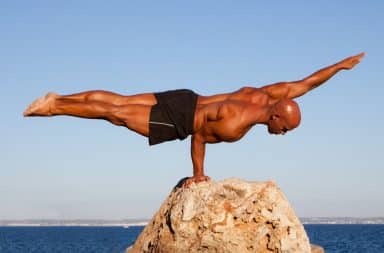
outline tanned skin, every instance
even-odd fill
[[[191,184],[209,180],[204,171],[205,144],[209,143],[232,142],[239,141],[255,124],[262,124],[267,125],[269,134],[279,134],[283,135],[288,131],[292,130],[300,124],[301,116],[299,106],[292,99],[299,97],[322,84],[341,70],[349,70],[359,63],[365,53],[361,53],[324,68],[299,81],[275,83],[258,88],[250,87],[244,87],[234,92],[208,96],[198,96],[194,122],[194,130],[191,140],[191,155],[193,166],[193,176],[187,179],[183,185],[187,186]],[[151,108],[157,102],[153,93],[149,93],[127,96],[121,95],[107,91],[95,90],[69,95],[58,95],[54,93],[49,93],[33,102],[24,112],[24,116],[48,116],[65,115],[91,119],[104,119],[116,125],[125,127],[141,135],[148,137],[149,133],[149,120]]]

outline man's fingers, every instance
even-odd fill
[[[361,53],[355,56],[356,58],[360,59],[364,57],[365,56],[365,52],[361,52]]]
[[[347,60],[346,62],[350,61],[348,62],[353,65],[350,66],[351,68],[355,66],[356,64],[360,63],[361,57],[362,59],[365,55],[365,52],[362,52],[354,56],[350,57],[345,60]]]

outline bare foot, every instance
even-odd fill
[[[206,176],[202,176],[198,177],[191,177],[185,180],[182,187],[187,188],[194,183],[196,184],[202,182],[209,181],[211,180],[210,177]]]
[[[53,104],[55,100],[58,96],[56,93],[47,93],[45,96],[41,97],[33,102],[33,103],[29,105],[23,114],[25,117],[30,116],[51,116],[52,114],[51,109]]]

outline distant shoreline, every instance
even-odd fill
[[[93,224],[73,223],[67,223],[49,224],[29,223],[17,223],[1,224],[0,222],[0,227],[125,227],[125,228],[137,226],[143,226],[147,225],[148,222],[144,222],[140,223],[133,223],[128,224],[126,223],[118,224],[112,223],[114,224]]]
[[[145,219],[138,219],[116,220],[111,220],[99,219],[101,220],[93,219],[76,219],[70,220],[48,219],[26,219],[20,220],[12,219],[14,220],[8,219],[10,220],[0,220],[0,226],[14,227],[26,226],[27,227],[55,227],[59,226],[66,227],[74,226],[89,227],[124,227],[141,226],[145,226],[149,220]]]
[[[303,225],[304,224],[384,224],[384,217],[363,217],[365,218],[357,217],[301,217],[303,218],[299,218]]]
[[[57,226],[66,227],[73,227],[77,226],[82,227],[123,227],[144,226],[148,224],[149,220],[145,219],[112,220],[80,219],[69,220],[47,219],[27,219],[23,220],[0,220],[0,227],[59,227]],[[304,224],[331,224],[352,224],[384,224],[384,217],[357,218],[353,217],[304,217],[299,220]]]

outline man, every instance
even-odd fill
[[[267,125],[270,134],[284,134],[288,131],[292,130],[300,124],[301,116],[299,106],[292,99],[300,96],[324,83],[340,70],[349,70],[359,63],[365,53],[361,53],[355,56],[349,57],[335,64],[324,68],[301,80],[292,82],[281,82],[264,86],[260,88],[244,87],[234,92],[209,96],[201,96],[189,90],[180,90],[157,93],[148,93],[129,96],[125,96],[106,91],[89,91],[71,95],[60,96],[54,93],[49,93],[32,103],[24,112],[24,116],[46,116],[65,115],[93,119],[103,119],[119,126],[124,126],[137,133],[149,138],[149,144],[152,145],[175,139],[184,139],[191,134],[191,154],[193,166],[193,177],[186,180],[185,185],[210,180],[204,173],[205,143],[233,142],[242,138],[253,125],[258,124]]]

